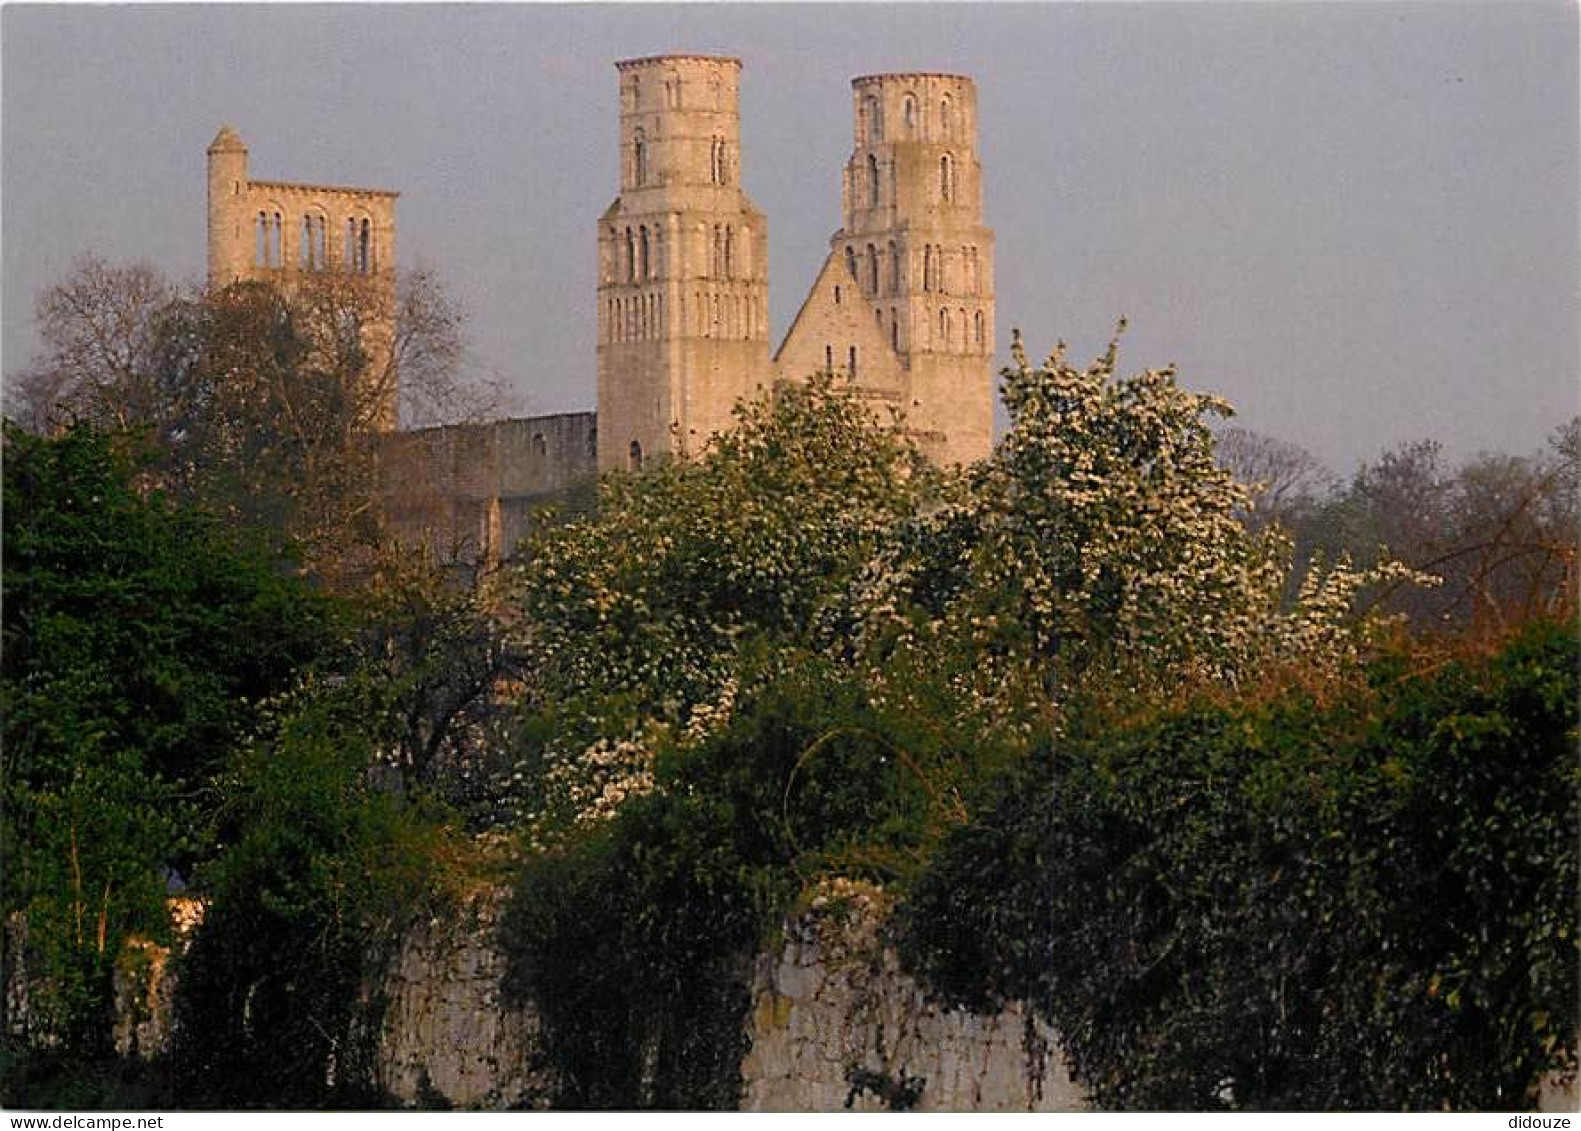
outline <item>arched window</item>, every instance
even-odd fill
[[[879,271],[877,251],[873,244],[867,244],[866,249],[867,273],[867,288],[869,293],[877,294],[879,287]]]
[[[723,274],[726,279],[733,277],[733,226],[727,225],[725,229],[723,251]]]
[[[630,443],[628,454],[628,471],[640,471],[643,466],[643,452],[639,440],[633,439]]]
[[[974,314],[973,322],[974,326],[974,335],[975,341],[978,346],[984,345],[984,322],[982,310],[977,310]]]
[[[887,247],[889,266],[889,288],[891,295],[900,292],[900,260],[897,250],[897,245],[895,241],[889,240]]]
[[[547,456],[547,444],[545,435],[540,432],[533,435],[531,443],[532,448],[532,452],[535,458],[542,459]]]
[[[645,131],[639,127],[635,132],[633,144],[633,176],[634,184],[638,187],[645,186],[647,179],[647,159]]]
[[[853,279],[857,279],[858,277],[855,253],[853,247],[848,245],[845,249],[846,265],[848,272]]]
[[[899,351],[898,318],[896,309],[892,307],[890,311],[890,338],[892,349]]]
[[[266,212],[260,212],[256,217],[254,238],[254,265],[261,267],[268,266],[268,217]]]
[[[277,212],[271,217],[273,222],[271,243],[271,266],[280,267],[284,266],[283,255],[283,223],[281,214]]]
[[[834,288],[834,301],[837,306],[841,304],[842,298],[842,291],[840,285],[836,284]]]
[[[935,275],[935,267],[933,251],[933,245],[929,244],[925,246],[924,262],[923,287],[925,292],[930,292],[934,289]]]
[[[941,137],[948,139],[952,136],[954,126],[953,117],[953,106],[952,99],[946,95],[940,102],[940,125]]]
[[[833,364],[832,345],[826,344],[825,351],[825,372],[832,374],[834,369]]]
[[[950,342],[950,321],[948,308],[941,308],[939,315],[939,345],[942,350],[948,351]]]
[[[864,98],[863,105],[864,139],[869,145],[882,141],[883,135],[882,115],[881,106],[877,98],[870,95]]]
[[[636,277],[636,248],[634,235],[632,229],[628,227],[624,231],[625,243],[625,278],[628,283],[634,282]]]
[[[852,381],[856,380],[858,374],[857,363],[857,348],[854,344],[849,347],[849,376]]]
[[[936,257],[936,288],[939,293],[949,293],[949,284],[947,271],[948,265],[948,260],[942,247],[937,245],[935,249]]]
[[[868,204],[869,208],[875,208],[879,205],[880,197],[880,180],[877,160],[873,154],[868,154],[867,159],[868,193]]]
[[[372,251],[370,225],[370,221],[365,218],[360,223],[358,254],[358,268],[361,273],[367,273],[371,270],[372,262]]]
[[[949,154],[940,157],[940,197],[943,202],[949,202],[953,200],[954,192],[954,182],[952,162]]]
[[[310,216],[304,216],[301,221],[298,242],[298,266],[304,269],[312,268],[312,224]]]
[[[916,102],[914,96],[909,93],[905,97],[903,103],[903,120],[905,133],[908,138],[914,136],[916,131]]]
[[[647,227],[644,225],[639,227],[639,248],[640,260],[637,274],[639,279],[645,280],[651,277],[649,236]]]

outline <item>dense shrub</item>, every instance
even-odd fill
[[[1564,1063],[1577,1035],[1575,901],[1577,887],[1576,636],[1573,624],[1534,625],[1492,658],[1465,657],[1418,675],[1401,658],[1376,665],[1370,687],[1328,688],[1337,699],[1321,704],[1302,692],[1194,706],[1047,750],[985,817],[959,830],[920,885],[904,917],[905,951],[947,997],[981,1006],[1024,997],[1060,1030],[1078,1075],[1104,1106],[1128,1108],[1508,1108],[1530,1103],[1541,1074]]]
[[[183,1105],[225,1108],[367,1106],[379,1099],[368,1091],[370,1041],[377,1030],[376,1003],[361,1000],[410,917],[441,904],[441,863],[454,855],[443,813],[426,808],[420,796],[392,791],[370,768],[376,760],[366,688],[349,684],[300,696],[243,752],[226,787],[228,826],[234,841],[199,878],[211,901],[203,924],[181,964],[181,993],[177,996],[175,1070],[182,1083]]]
[[[726,725],[698,745],[662,747],[655,752],[653,789],[631,797],[606,819],[582,820],[549,849],[530,858],[502,929],[511,964],[508,989],[533,1004],[544,1021],[547,1065],[558,1078],[557,1105],[584,1108],[731,1108],[738,1104],[753,954],[771,939],[806,884],[829,872],[891,882],[913,873],[939,831],[950,774],[943,747],[867,700],[859,686],[827,661],[801,655],[788,673],[745,698]]]
[[[78,427],[50,440],[5,425],[3,674],[0,678],[5,774],[0,811],[0,849],[5,861],[4,911],[27,912],[32,1025],[81,1052],[107,1050],[110,969],[125,936],[135,931],[161,938],[169,930],[163,903],[169,876],[186,875],[213,850],[201,801],[211,795],[229,749],[255,722],[257,702],[281,690],[335,639],[330,608],[285,570],[209,517],[142,489],[140,449],[132,438]]]

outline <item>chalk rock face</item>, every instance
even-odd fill
[[[374,1061],[375,1082],[398,1102],[414,1106],[493,1110],[542,1106],[548,1095],[548,1082],[534,1070],[539,1022],[533,1011],[506,1004],[502,987],[507,959],[496,938],[497,920],[506,898],[503,892],[487,892],[473,900],[452,918],[418,923],[405,935],[396,956],[375,991],[379,1030]]]
[[[1071,1081],[1051,1031],[1015,1004],[995,1016],[946,1009],[928,1000],[921,986],[901,970],[897,956],[882,944],[879,932],[885,911],[883,894],[868,886],[837,880],[813,900],[811,912],[790,924],[779,953],[759,956],[754,984],[750,1051],[743,1063],[743,1108],[758,1111],[880,1110],[902,1106],[926,1111],[1067,1111],[1085,1108],[1084,1093]]]

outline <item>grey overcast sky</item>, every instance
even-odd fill
[[[1229,397],[1245,426],[1303,444],[1340,472],[1404,439],[1439,438],[1455,456],[1483,449],[1529,452],[1578,407],[1581,346],[1581,148],[1577,6],[1567,3],[1129,4],[94,6],[7,5],[3,12],[3,366],[11,373],[33,353],[32,297],[83,253],[148,262],[195,281],[204,267],[205,148],[222,122],[233,124],[250,147],[253,176],[398,188],[399,258],[435,265],[470,312],[473,363],[508,377],[528,413],[594,406],[594,220],[616,192],[616,59],[674,51],[729,54],[742,58],[743,182],[770,220],[772,333],[783,335],[839,223],[839,172],[851,145],[851,77],[886,70],[962,71],[978,80],[987,223],[997,230],[1000,359],[1016,326],[1039,356],[1059,337],[1083,360],[1101,348],[1119,314],[1131,317],[1121,359],[1132,368],[1178,361],[1185,384]]]

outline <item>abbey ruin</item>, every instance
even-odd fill
[[[994,319],[993,232],[983,224],[975,84],[967,77],[934,73],[879,74],[853,79],[853,146],[842,173],[842,219],[824,263],[776,352],[769,349],[767,218],[742,191],[738,59],[667,54],[618,62],[620,193],[597,220],[597,411],[414,430],[393,451],[386,507],[399,532],[433,531],[498,558],[517,542],[533,509],[604,469],[638,470],[654,459],[696,453],[730,424],[738,400],[824,372],[849,383],[874,407],[875,424],[903,427],[929,457],[944,463],[975,461],[991,450]],[[264,278],[289,286],[311,271],[362,279],[376,310],[394,310],[395,192],[248,179],[247,147],[226,127],[208,148],[210,284]],[[377,314],[363,328],[376,363],[388,357],[393,323]],[[393,381],[383,428],[396,425]]]

